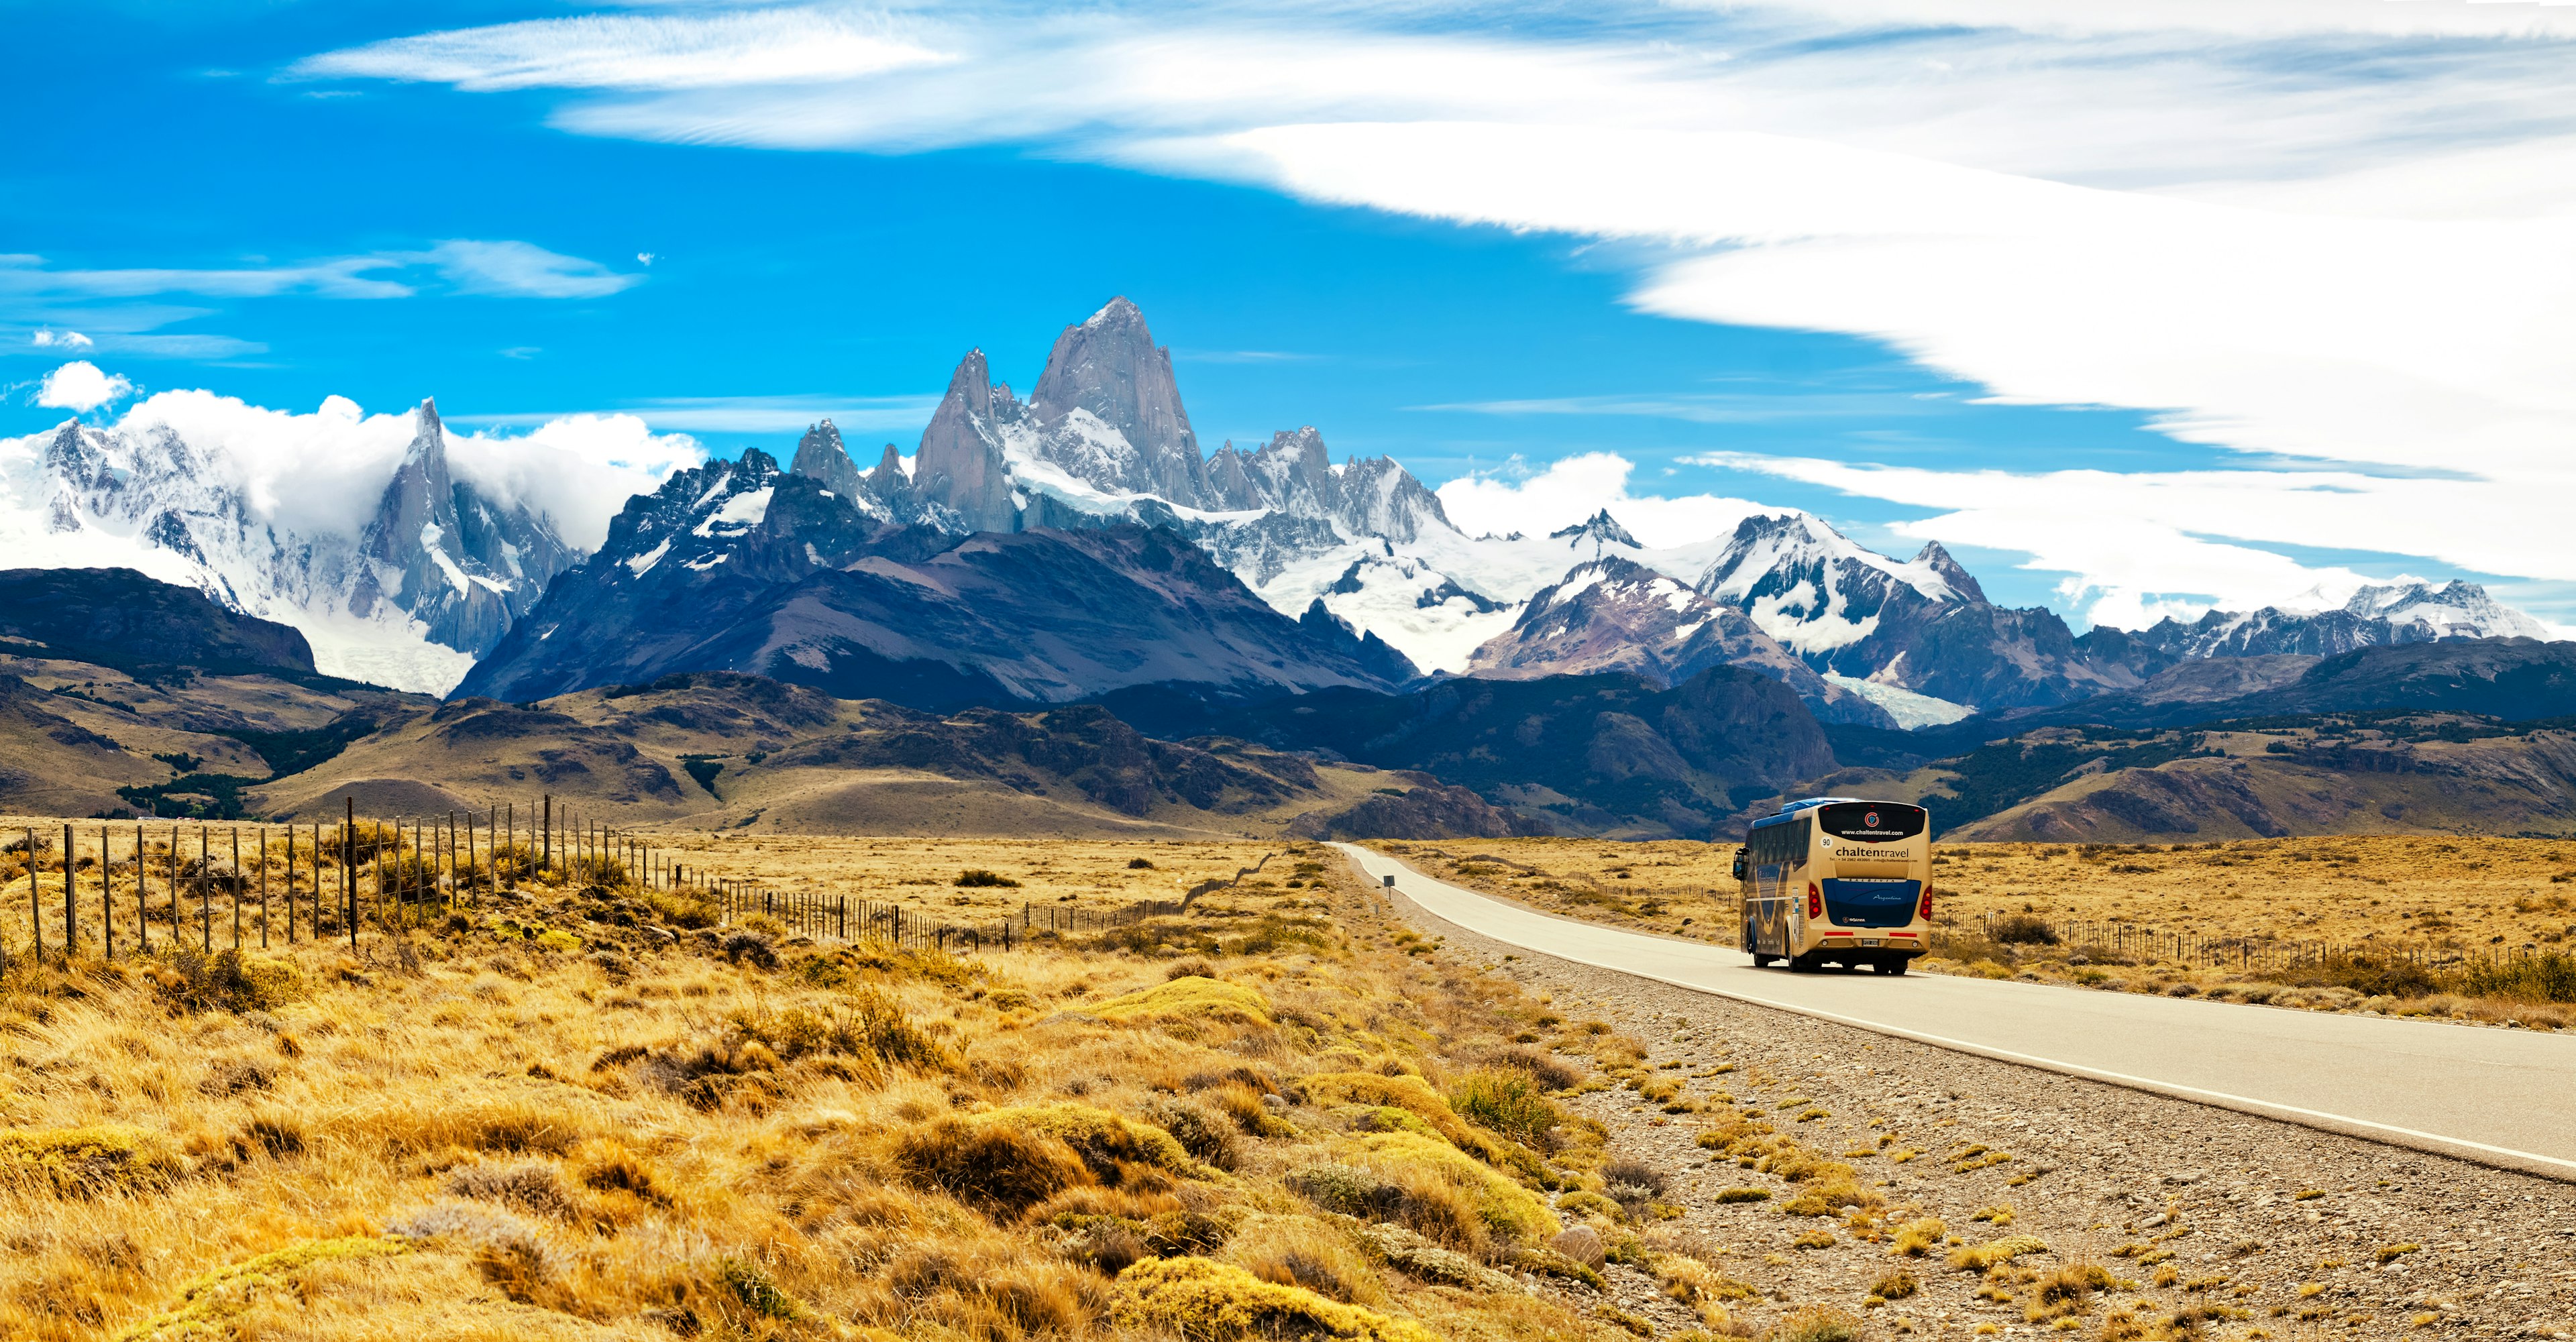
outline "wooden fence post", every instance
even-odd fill
[[[35,832],[30,826],[26,831],[25,850],[30,888],[31,933],[32,943],[31,961],[41,965],[43,954],[43,943],[41,921],[41,905],[37,865]]]

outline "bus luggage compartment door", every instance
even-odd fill
[[[1914,920],[1923,884],[1917,880],[1886,878],[1825,878],[1821,884],[1828,922],[1835,927],[1877,928],[1905,927]]]

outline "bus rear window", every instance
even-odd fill
[[[1926,825],[1926,813],[1923,808],[1907,805],[1862,802],[1833,804],[1819,808],[1818,822],[1823,831],[1838,838],[1861,841],[1889,841],[1910,838],[1922,833]]]

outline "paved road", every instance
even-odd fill
[[[1554,917],[1427,878],[1392,858],[1349,844],[1338,844],[1374,881],[1395,874],[1397,890],[1436,917],[1533,952],[1990,1057],[2576,1182],[2576,1038],[2541,1033],[2269,1008],[1936,975],[1790,974],[1781,969],[1755,970],[1741,952]]]

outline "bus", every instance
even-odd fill
[[[1929,812],[1920,806],[1847,797],[1822,797],[1793,802],[1754,824],[1735,856],[1734,873],[1740,884],[1742,944],[1758,969],[1783,960],[1791,972],[1813,972],[1827,965],[1899,976],[1928,948],[1932,908]]]

